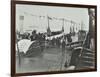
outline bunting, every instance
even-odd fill
[[[48,19],[52,20],[52,18],[48,16]]]
[[[75,24],[80,24],[75,22],[76,21],[69,20],[65,18],[61,18],[53,17],[48,16],[48,17],[48,19],[53,20],[63,20],[67,22],[69,22]],[[46,18],[47,16],[37,15],[32,14],[30,13],[24,12],[24,14],[36,17],[42,18]]]

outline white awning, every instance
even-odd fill
[[[23,52],[26,53],[28,49],[33,42],[34,42],[36,41],[31,41],[27,39],[23,39],[19,41],[16,45],[16,52],[19,48],[19,52]]]
[[[48,37],[45,38],[51,40],[54,38],[60,37],[64,35],[64,33],[62,33],[60,34]]]

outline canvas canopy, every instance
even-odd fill
[[[35,41],[31,41],[27,39],[23,39],[19,41],[16,45],[16,50],[17,52],[19,48],[19,52],[23,52],[26,53],[32,43],[36,42]]]
[[[60,37],[64,35],[64,33],[60,33],[62,34],[55,35],[48,37],[46,37],[46,39],[51,40],[54,38]]]

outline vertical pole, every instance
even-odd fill
[[[47,34],[51,35],[51,31],[49,25],[49,19],[50,19],[47,15],[48,24],[48,28],[47,29],[48,33]]]
[[[72,33],[72,21],[71,19],[71,22],[70,31],[71,29],[70,33]]]
[[[49,26],[49,17],[47,15],[48,24],[48,28]]]
[[[64,18],[62,19],[63,23],[62,28],[64,28]],[[64,38],[64,30],[63,32],[63,40]]]
[[[63,21],[63,28],[64,26],[64,18],[62,19]]]
[[[63,70],[63,65],[64,67],[63,63],[64,64],[65,53],[66,55],[65,51],[65,47],[64,49],[62,45],[62,51],[61,62],[61,66],[60,70]],[[61,20],[63,21],[63,25],[62,25],[64,28],[64,18]],[[64,31],[63,33],[63,40],[64,42]],[[63,42],[61,43],[63,44]]]
[[[21,59],[19,50],[18,43],[17,41],[17,47],[18,53],[18,57],[19,67],[21,64]]]
[[[47,37],[49,34],[48,30],[49,28],[49,19],[47,14]]]
[[[90,48],[91,37],[93,29],[93,28],[92,24],[93,26],[92,22],[92,12],[90,8],[88,9],[89,21],[89,29],[88,36],[86,40],[87,44],[86,42],[87,45],[85,46],[88,48]]]

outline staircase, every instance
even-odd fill
[[[95,52],[92,51],[92,50],[85,48],[84,48],[82,52],[80,57],[79,58],[78,64],[76,65],[76,69],[91,69],[95,68]]]

